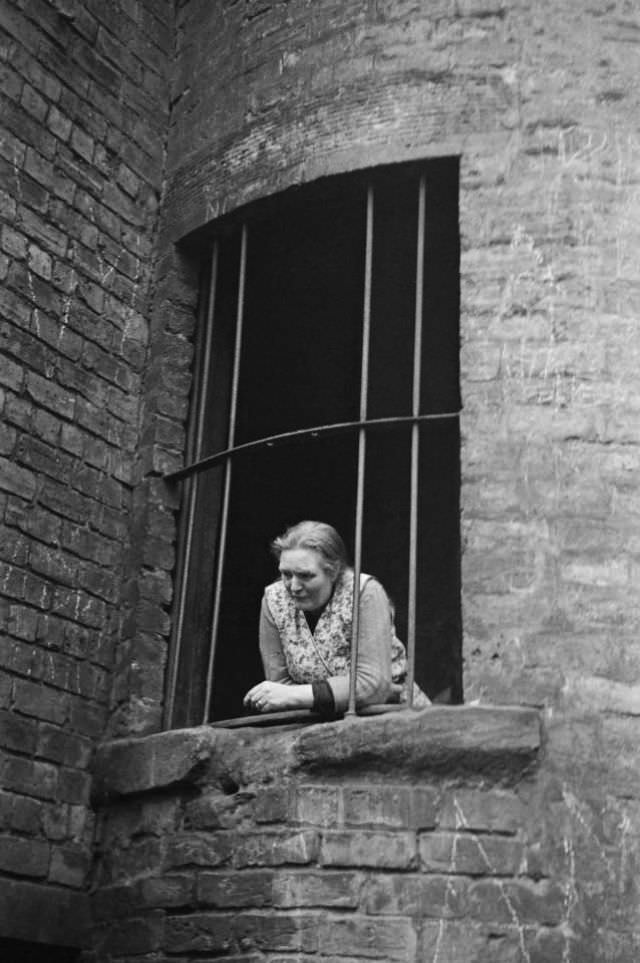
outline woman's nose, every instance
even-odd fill
[[[301,587],[301,583],[299,579],[294,575],[291,579],[290,585],[290,589],[293,593],[299,591]]]

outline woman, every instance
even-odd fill
[[[344,542],[333,527],[322,522],[304,521],[290,528],[273,542],[272,548],[279,561],[280,579],[265,588],[260,617],[260,648],[266,679],[249,690],[244,699],[244,706],[262,712],[299,708],[313,709],[328,718],[348,708],[354,572],[348,565]],[[383,587],[371,575],[360,576],[359,617],[359,639],[356,684],[356,702],[358,706],[374,703],[407,701],[402,687],[406,674],[406,657],[404,646],[395,636],[392,609]],[[414,704],[422,707],[430,702],[418,689]]]

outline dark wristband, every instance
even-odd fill
[[[313,710],[317,712],[324,718],[332,718],[335,714],[335,702],[332,690],[327,681],[316,681],[312,683],[313,705]]]

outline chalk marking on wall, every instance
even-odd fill
[[[564,802],[570,814],[580,826],[588,837],[594,842],[599,852],[599,854],[606,866],[609,877],[613,879],[616,877],[615,870],[607,853],[600,840],[586,820],[581,810],[580,802],[571,791],[564,785],[562,792]]]
[[[455,832],[447,874],[447,881],[443,909],[443,914],[449,911],[451,898],[454,892],[452,876],[456,873],[457,850],[459,831],[463,825],[459,818],[457,801],[454,796],[454,805],[456,806],[455,819]],[[432,963],[438,963],[447,920],[444,914],[439,921],[438,934]]]
[[[75,258],[75,248],[72,245],[70,255],[72,266],[70,288],[63,302],[63,309],[61,317],[61,321],[56,344],[56,349],[60,349],[63,338],[69,323],[70,311],[79,282],[78,275],[74,264]]]
[[[33,317],[37,336],[41,337],[39,309],[36,297],[32,273],[29,264],[28,251],[27,253],[26,262],[27,282],[29,294],[34,305],[33,310]],[[16,182],[16,191],[18,203],[16,222],[21,224],[21,216],[18,210],[24,206],[24,202],[21,179],[16,148],[14,144],[13,157],[13,169]]]
[[[628,836],[632,829],[632,823],[626,810],[622,816],[619,826],[621,830],[620,845],[620,866],[618,880],[618,887],[621,894],[624,892],[625,884],[625,876],[629,855],[628,840]]]
[[[513,921],[513,925],[518,933],[519,943],[522,956],[526,963],[531,963],[531,958],[526,946],[524,936],[524,927],[519,918],[515,907],[501,879],[496,878],[496,882],[506,906]],[[474,841],[483,860],[487,868],[491,874],[495,875],[495,869],[492,864],[485,849],[477,835],[469,830],[469,825],[458,801],[454,796],[454,805],[456,812],[456,826],[458,826],[458,816],[460,821],[460,826],[469,832],[470,838]]]
[[[573,845],[573,841],[571,837],[563,837],[563,848],[569,863],[569,875],[564,890],[565,927],[562,928],[564,940],[562,963],[570,963],[570,939],[571,933],[570,918],[574,908],[578,903],[578,895],[575,880],[575,854]]]

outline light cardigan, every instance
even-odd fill
[[[266,680],[287,684],[307,684],[316,681],[327,681],[333,693],[336,711],[343,712],[348,706],[349,692],[353,589],[354,571],[348,569],[337,579],[331,598],[323,610],[312,634],[303,611],[297,608],[281,579],[266,587],[262,602],[259,633],[260,647]],[[404,647],[395,635],[391,606],[382,585],[369,575],[361,575],[359,607],[359,640],[356,682],[356,704],[361,705],[401,700],[400,692],[406,675],[406,656]]]

